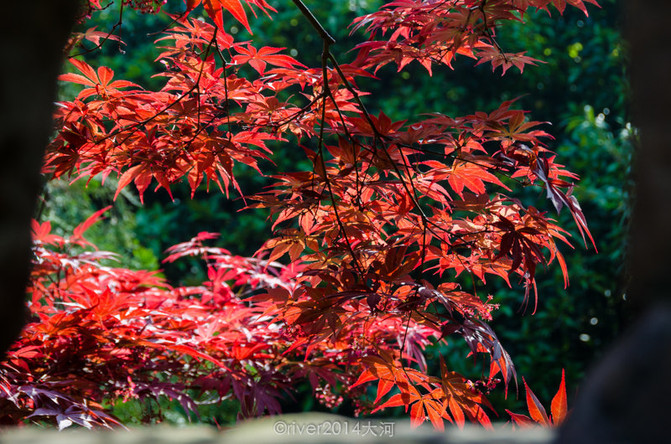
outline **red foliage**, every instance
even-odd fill
[[[232,256],[223,249],[203,247],[202,242],[215,236],[203,232],[189,242],[172,247],[168,262],[192,254],[207,260],[209,280],[198,287],[171,287],[154,273],[106,266],[100,262],[116,257],[110,253],[86,250],[77,254],[68,253],[74,246],[87,244],[81,234],[98,213],[75,229],[81,235],[64,238],[51,234],[48,222],[34,225],[36,259],[30,291],[32,320],[2,366],[2,412],[4,422],[40,416],[53,417],[62,428],[73,422],[86,426],[117,424],[100,409],[102,401],[111,397],[144,398],[165,395],[180,401],[186,411],[198,412],[187,390],[196,388],[213,392],[222,397],[234,393],[241,403],[243,416],[279,412],[278,397],[286,388],[292,374],[310,368],[310,363],[290,369],[289,355],[283,356],[288,338],[275,308],[266,303],[249,303],[249,296],[262,289],[293,289],[297,267]]]
[[[377,116],[367,113],[356,79],[371,76],[382,66],[393,61],[400,69],[415,60],[430,70],[436,62],[448,65],[458,53],[506,69],[536,62],[522,54],[504,53],[495,40],[495,27],[505,20],[519,20],[528,7],[565,9],[566,0],[458,0],[449,2],[396,0],[354,22],[353,29],[366,28],[371,39],[359,45],[355,63],[339,64],[329,48],[328,35],[313,21],[325,45],[322,67],[308,68],[276,48],[235,41],[223,28],[223,10],[250,28],[242,1],[187,0],[187,13],[177,18],[160,42],[165,84],[159,91],[150,91],[130,82],[115,79],[112,70],[69,59],[79,73],[63,74],[61,80],[84,86],[76,98],[58,104],[57,133],[47,150],[44,171],[50,178],[119,175],[118,192],[133,182],[141,197],[153,182],[170,192],[171,184],[187,179],[193,193],[205,180],[228,194],[230,186],[242,193],[233,173],[235,163],[260,171],[259,160],[270,158],[269,140],[302,145],[313,166],[312,171],[276,173],[274,186],[255,197],[252,206],[270,208],[275,233],[253,258],[242,258],[203,244],[213,236],[204,233],[169,250],[168,262],[184,256],[200,256],[208,263],[208,280],[198,287],[172,287],[152,272],[102,266],[113,254],[87,250],[74,254],[72,246],[89,246],[82,233],[102,212],[82,224],[69,239],[52,235],[49,222],[35,223],[35,267],[29,292],[33,319],[0,368],[3,422],[15,422],[34,417],[53,417],[62,428],[74,422],[87,426],[116,424],[101,405],[109,397],[168,397],[179,400],[187,411],[196,411],[192,391],[235,397],[241,404],[241,416],[279,413],[279,397],[305,377],[316,391],[330,406],[342,395],[356,400],[362,413],[404,405],[415,425],[427,420],[440,429],[444,420],[462,424],[467,420],[489,426],[488,402],[475,383],[441,365],[440,375],[428,374],[423,348],[456,335],[475,353],[489,356],[489,373],[479,382],[492,389],[499,373],[506,386],[516,376],[513,364],[488,322],[495,307],[487,295],[461,288],[453,278],[467,272],[484,285],[489,274],[507,281],[516,274],[536,306],[535,270],[557,260],[568,284],[567,270],[556,241],[567,243],[567,234],[548,215],[512,196],[515,187],[542,186],[555,209],[569,208],[581,232],[592,240],[579,204],[571,193],[575,175],[563,169],[543,142],[551,137],[509,100],[493,111],[454,117],[436,114],[410,122],[393,122],[382,112]],[[216,25],[187,17],[200,2]],[[124,2],[152,13],[164,2]],[[364,385],[377,381],[375,400],[367,400]],[[264,0],[245,0],[265,12],[274,11]],[[101,40],[95,29],[77,38]],[[585,11],[583,0],[567,2]],[[288,254],[291,266],[278,263]],[[102,6],[91,0],[92,11]]]
[[[531,417],[505,410],[511,417],[516,426],[525,427],[537,425],[546,426],[558,426],[565,420],[568,413],[567,404],[567,396],[565,384],[565,373],[562,369],[562,379],[558,390],[551,402],[551,417],[548,417],[545,409],[531,389],[530,389],[525,380],[524,382],[526,393],[526,400],[528,409]]]

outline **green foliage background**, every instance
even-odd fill
[[[543,403],[548,404],[559,383],[562,368],[566,368],[569,404],[587,368],[616,337],[625,320],[626,304],[622,280],[631,183],[629,178],[634,132],[627,120],[628,87],[625,73],[626,49],[619,31],[621,17],[618,0],[601,0],[602,9],[590,8],[590,17],[570,8],[561,16],[538,11],[525,17],[525,23],[511,23],[497,31],[499,43],[507,52],[523,51],[547,63],[527,67],[523,75],[511,69],[505,76],[492,72],[489,65],[474,67],[471,59],[458,59],[453,70],[438,67],[431,78],[421,66],[412,64],[400,74],[390,65],[378,72],[379,80],[360,84],[372,94],[365,99],[372,112],[382,110],[394,120],[412,119],[423,113],[439,111],[454,116],[495,109],[502,101],[519,97],[518,106],[530,111],[531,119],[554,122],[547,130],[555,136],[549,147],[558,153],[558,160],[583,178],[575,193],[581,203],[600,253],[584,248],[568,213],[557,215],[561,225],[573,233],[575,250],[564,249],[572,284],[565,290],[558,266],[539,273],[539,304],[536,314],[521,313],[521,289],[495,284],[488,290],[501,305],[492,324],[517,366]],[[270,234],[263,211],[238,212],[245,205],[241,199],[227,199],[216,190],[198,192],[192,201],[186,186],[174,189],[174,202],[163,191],[146,194],[144,207],[128,187],[116,201],[110,220],[92,227],[88,237],[102,249],[119,252],[127,262],[123,266],[156,269],[163,250],[204,230],[222,232],[221,245],[237,254],[251,255]],[[161,68],[154,60],[158,52],[153,42],[171,21],[166,15],[143,15],[127,9],[117,30],[127,46],[110,41],[101,49],[84,55],[89,64],[110,66],[118,76],[150,88],[160,88],[161,78],[151,77]],[[251,20],[254,37],[242,35],[246,32],[229,18],[230,32],[264,45],[289,48],[290,54],[307,65],[318,66],[322,43],[290,1],[271,1],[278,12],[272,20],[262,16]],[[94,179],[87,188],[82,180],[71,186],[62,181],[48,184],[40,217],[50,218],[60,231],[69,230],[95,210],[111,203],[116,184],[112,177],[103,185]],[[338,42],[333,49],[343,63],[355,56],[349,52],[363,36],[359,34],[350,36],[347,26],[355,16],[375,10],[380,0],[324,0],[306,3]],[[435,366],[441,353],[454,370],[477,377],[463,347],[451,346],[430,350]],[[165,275],[174,282],[194,283],[203,278],[202,269],[193,264],[165,267]],[[506,401],[501,391],[491,394],[499,414],[506,408],[524,412],[522,388],[516,401],[514,386]],[[279,170],[307,168],[286,144],[274,160]],[[266,181],[253,172],[240,170],[238,177],[246,195],[261,190]],[[117,4],[92,18],[100,31],[110,31],[120,16]],[[116,404],[116,412],[131,422],[140,419],[143,406]],[[219,423],[233,420],[235,409],[228,405],[214,410],[211,406],[203,418],[214,415]],[[305,395],[286,404],[289,410],[317,409],[306,388]],[[552,211],[541,189],[524,197],[525,202]],[[167,405],[165,418],[178,423],[184,416],[175,405]],[[181,0],[170,0],[164,9],[173,13],[184,10]],[[61,94],[68,98],[75,92],[64,86]]]

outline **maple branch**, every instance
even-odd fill
[[[129,127],[122,127],[95,141],[94,141],[96,145],[115,136],[120,134],[125,131],[131,131],[131,133],[119,142],[115,142],[115,146],[121,146],[133,135],[132,131],[143,126],[151,122],[183,100],[185,98],[191,93],[199,89],[200,82],[207,58],[213,44],[216,43],[216,37],[217,29],[216,27],[212,38],[210,41],[204,52],[205,56],[201,64],[200,69],[195,84],[184,93],[183,93],[175,100],[171,102],[162,109],[150,117],[134,124]]]
[[[363,270],[360,265],[353,247],[350,241],[344,225],[341,219],[332,186],[328,176],[325,163],[323,146],[326,115],[326,100],[329,96],[337,110],[338,106],[333,96],[328,83],[328,73],[327,68],[329,58],[333,59],[330,49],[330,45],[334,44],[335,40],[323,27],[301,0],[293,0],[294,3],[319,34],[323,41],[322,64],[322,113],[318,144],[320,166],[324,172],[324,179],[330,195],[333,206],[335,218],[344,237],[355,267],[359,275],[363,275]],[[342,72],[336,62],[338,71],[342,77]]]
[[[341,78],[346,89],[352,94],[360,108],[364,117],[370,126],[376,140],[384,141],[384,137],[377,129],[369,113],[359,95],[354,89],[343,72],[338,62],[330,51],[330,47],[335,41],[328,33],[301,0],[293,0],[294,3],[308,19],[323,39],[324,43],[324,47],[322,56],[323,78],[324,86],[337,110],[338,106],[327,85],[326,61],[326,57],[331,60],[336,70]],[[414,204],[422,215],[422,218],[426,221],[427,217],[421,208],[416,198],[416,188],[412,185],[413,192],[409,191],[400,171],[383,144],[383,149],[398,175],[407,193],[412,194],[411,198]],[[411,185],[413,180],[409,178]]]
[[[285,118],[285,120],[279,122],[274,124],[275,128],[278,129],[287,124],[295,120],[308,111],[312,106],[323,98],[325,93],[323,91],[307,104],[291,115]]]
[[[413,190],[408,189],[407,185],[403,179],[403,175],[398,166],[393,160],[384,143],[389,138],[382,135],[376,127],[371,116],[357,92],[346,77],[334,56],[329,51],[329,57],[342,80],[345,87],[353,96],[360,107],[363,115],[367,122],[370,126],[374,136],[375,141],[379,140],[382,145],[382,149],[394,169],[415,206],[421,214],[422,219],[427,220],[428,218],[421,208],[419,203],[416,198],[416,189],[412,183],[411,177],[407,177]],[[403,157],[402,152],[400,157]]]
[[[112,28],[102,40],[94,47],[89,49],[84,47],[80,44],[85,50],[68,57],[76,57],[87,54],[102,48],[102,47],[113,34],[116,29],[117,28],[122,26],[123,12],[124,8],[124,4],[122,1],[120,5],[119,17],[118,22],[114,24]],[[111,3],[102,9],[106,9],[113,4]],[[119,44],[119,51],[121,51],[120,44],[121,46],[121,41]],[[68,48],[72,50],[72,47]]]
[[[417,190],[413,182],[409,166],[399,146],[399,152],[405,168],[407,177],[410,184],[407,184],[400,169],[389,153],[385,143],[389,138],[384,136],[379,132],[374,123],[371,116],[357,92],[353,87],[343,72],[338,62],[333,55],[329,51],[328,55],[340,77],[346,89],[352,94],[360,108],[364,117],[370,126],[374,136],[375,141],[379,140],[381,143],[383,153],[384,152],[416,209],[420,213],[420,217],[422,221],[423,241],[420,266],[420,275],[424,272],[427,248],[426,238],[427,230],[433,232],[427,225],[431,223],[429,218],[421,207]],[[342,115],[335,100],[329,90],[329,94],[342,120]],[[325,41],[325,52],[329,49]],[[358,169],[355,169],[358,174]],[[346,128],[343,121],[344,128]]]
[[[228,135],[228,141],[231,142],[232,140],[232,133],[231,128],[229,99],[228,82],[227,66],[228,64],[219,46],[218,42],[215,41],[215,49],[221,61],[222,61],[224,78],[225,104],[225,109],[227,121]],[[215,36],[217,28],[215,28]]]
[[[485,10],[484,9],[487,3],[487,0],[483,0],[480,5],[478,9],[479,9],[482,15],[484,32],[489,38],[501,54],[506,62],[510,62],[508,58],[491,31],[488,22]]]
[[[333,54],[329,53],[329,58],[332,62],[336,70],[341,78],[346,89],[351,93],[352,93],[355,100],[361,109],[363,115],[367,122],[370,126],[376,139],[382,140],[385,137],[380,134],[375,125],[372,119],[370,114],[365,106],[358,93],[354,89],[349,81],[341,69],[340,65]]]
[[[330,42],[325,39],[323,42],[322,65],[322,85],[323,91],[321,124],[320,128],[318,144],[319,156],[320,165],[324,173],[324,180],[327,186],[332,203],[335,217],[344,238],[353,260],[353,263],[359,275],[363,276],[363,270],[359,262],[344,225],[341,219],[335,197],[326,167],[323,148],[324,144],[324,133],[326,118],[326,105],[327,97],[331,97],[334,104],[337,107],[333,98],[328,81],[328,75],[327,68]]]
[[[319,34],[324,42],[326,42],[330,45],[335,43],[336,41],[325,29],[301,0],[293,0],[293,2],[301,12],[307,19]]]
[[[330,46],[336,42],[334,38],[329,34],[311,12],[304,4],[301,0],[293,0],[294,3],[308,20],[320,35],[323,41],[322,64],[322,76],[324,92],[328,94],[337,110],[338,106],[328,85],[327,65],[329,58],[333,63],[335,68],[342,79],[346,87],[353,95],[362,109],[371,127],[376,134],[379,135],[364,105],[357,94],[348,82],[337,61],[330,51]],[[338,110],[341,117],[340,111]]]

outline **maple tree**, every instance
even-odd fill
[[[395,0],[354,21],[351,32],[367,31],[352,63],[340,63],[331,50],[333,39],[301,1],[293,0],[323,41],[322,66],[308,67],[277,48],[236,40],[223,25],[229,14],[252,33],[245,6],[271,15],[274,10],[265,0],[186,0],[186,9],[157,40],[165,83],[157,92],[117,78],[109,67],[93,67],[77,57],[68,58],[75,71],[61,75],[60,80],[83,86],[75,98],[57,103],[55,136],[47,149],[43,173],[50,179],[118,176],[117,194],[132,183],[142,197],[151,186],[171,192],[171,185],[187,180],[193,195],[201,185],[245,196],[234,174],[243,165],[275,181],[265,192],[246,197],[250,208],[269,208],[274,232],[253,258],[242,258],[206,244],[214,236],[206,232],[170,249],[167,263],[186,256],[200,256],[207,262],[208,280],[196,287],[172,287],[152,271],[136,271],[106,265],[113,255],[95,250],[83,233],[105,213],[101,210],[77,227],[69,238],[52,234],[49,222],[34,223],[35,261],[29,293],[32,320],[0,369],[4,423],[49,417],[63,427],[73,424],[113,426],[119,422],[104,407],[109,398],[171,398],[196,414],[199,396],[235,397],[240,403],[240,417],[280,413],[279,400],[297,380],[307,379],[321,403],[334,407],[346,397],[355,401],[357,413],[371,413],[389,407],[404,406],[415,426],[427,420],[440,429],[446,420],[461,425],[468,420],[489,426],[492,409],[485,395],[502,381],[506,389],[517,376],[512,361],[488,323],[496,307],[483,284],[495,276],[512,285],[515,276],[524,287],[524,302],[537,304],[535,276],[538,266],[558,262],[568,286],[568,271],[557,242],[568,244],[567,234],[547,213],[524,203],[512,193],[524,187],[542,187],[555,211],[569,210],[585,242],[594,242],[572,189],[577,176],[564,168],[545,144],[552,137],[508,100],[491,112],[478,111],[460,118],[435,113],[412,121],[392,121],[384,112],[368,113],[360,79],[374,79],[378,68],[393,62],[399,70],[416,61],[429,71],[462,55],[505,71],[539,62],[523,53],[506,53],[496,40],[496,28],[506,21],[522,19],[527,8],[564,10],[567,3],[584,11],[593,0]],[[441,359],[439,375],[429,374],[424,348],[460,336],[474,354],[488,358],[487,374],[476,382],[456,373]],[[265,166],[279,144],[303,150],[313,167],[308,171],[267,171]],[[71,36],[70,50],[86,39],[96,45],[120,37],[91,30]],[[164,1],[123,1],[120,5],[158,14]],[[85,15],[110,6],[108,1],[90,0]],[[192,13],[201,3],[213,24],[194,18]],[[459,279],[472,275],[472,289]]]

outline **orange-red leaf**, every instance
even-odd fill
[[[225,9],[232,14],[234,18],[240,22],[250,34],[252,34],[245,11],[239,0],[202,0],[203,5],[208,14],[220,29],[224,30],[223,22],[222,9]],[[191,0],[190,3],[194,4],[194,8],[199,3],[195,0]]]
[[[460,404],[456,401],[454,397],[450,396],[448,403],[450,411],[451,412],[455,422],[459,427],[463,427],[465,423],[465,418],[463,410]]]
[[[509,410],[506,409],[506,411],[510,416],[516,425],[520,426],[521,427],[527,427],[534,426],[535,424],[533,420],[532,422],[532,419],[525,415],[514,413]]]
[[[65,240],[60,236],[51,234],[51,225],[50,221],[46,221],[40,224],[37,220],[33,219],[32,224],[33,240],[49,244],[62,244]]]
[[[78,225],[73,231],[73,235],[70,239],[74,241],[76,240],[85,243],[89,243],[84,239],[83,235],[86,230],[101,218],[103,214],[113,207],[110,205],[94,213],[90,216],[83,222]]]
[[[443,415],[445,411],[438,402],[426,400],[424,404],[428,417],[435,429],[440,431],[444,431]]]
[[[119,181],[117,185],[117,189],[114,198],[115,201],[122,189],[128,185],[131,181],[141,173],[144,168],[144,165],[136,165],[126,171],[120,176]]]
[[[201,0],[185,0],[185,2],[187,6],[187,12],[192,10],[197,6],[200,4]]]
[[[92,67],[85,62],[73,58],[68,59],[83,75],[71,73],[62,74],[57,78],[62,81],[67,81],[80,84],[87,86],[95,86],[98,82],[98,78],[95,72]]]
[[[567,397],[565,383],[565,372],[562,368],[562,377],[560,386],[551,403],[551,410],[553,425],[558,425],[562,423],[565,418],[567,413]]]
[[[398,393],[394,395],[388,400],[383,404],[377,407],[373,412],[389,407],[394,407],[403,406],[405,405],[407,410],[407,405],[402,394]]]
[[[376,405],[396,384],[391,379],[381,378],[378,383],[376,398],[374,402]]]
[[[530,388],[526,382],[523,377],[526,393],[526,399],[528,408],[532,419],[538,423],[542,425],[549,426],[550,422],[547,416],[545,409]]]
[[[411,428],[415,428],[422,424],[426,419],[423,403],[421,402],[417,402],[413,404],[410,410],[410,414]]]
[[[267,64],[287,68],[291,68],[295,66],[299,66],[305,69],[305,66],[286,54],[279,53],[285,48],[265,47],[258,49],[247,43],[247,47],[238,46],[237,50],[239,54],[233,57],[232,62],[235,64],[249,63],[259,74],[263,75]]]
[[[224,363],[217,359],[190,346],[183,344],[153,342],[149,340],[139,340],[138,344],[153,348],[161,349],[185,354],[195,358],[203,359],[211,362],[222,369],[229,369]]]

